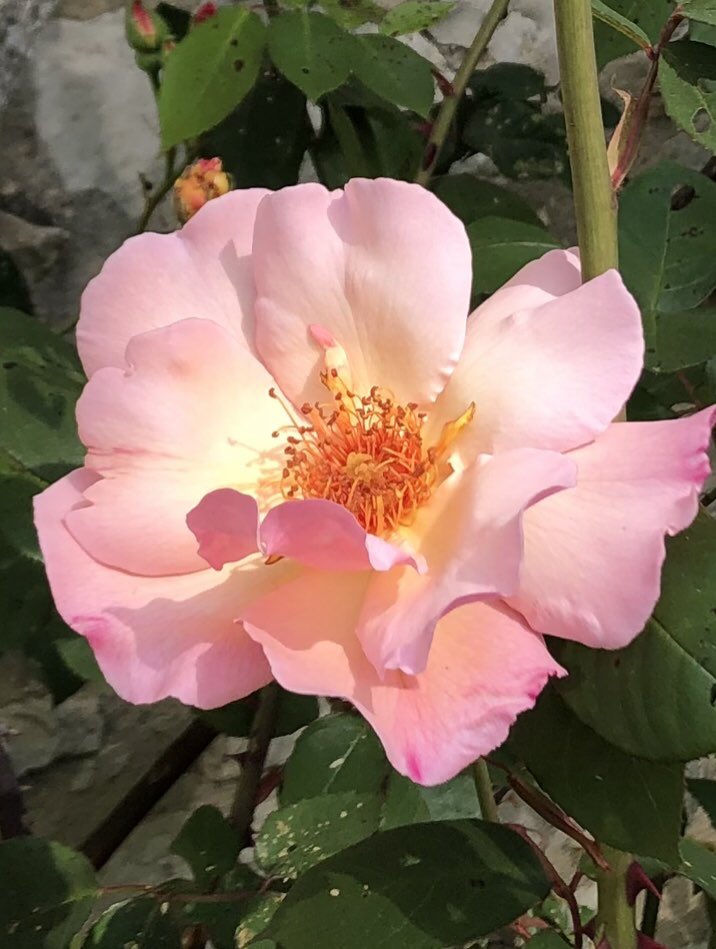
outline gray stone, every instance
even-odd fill
[[[34,38],[42,24],[50,17],[57,0],[0,0],[0,108],[4,105],[13,87],[17,81],[18,66],[24,59],[31,49]]]
[[[92,754],[100,749],[103,735],[103,721],[100,696],[97,686],[88,682],[83,688],[60,704],[56,710],[56,719],[58,731],[58,757],[78,757]]]
[[[59,746],[59,739],[52,698],[42,681],[33,663],[21,654],[9,653],[0,658],[0,739],[4,741],[16,775],[21,778],[32,771],[44,768],[56,758]]]

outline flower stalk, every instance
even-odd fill
[[[601,109],[591,7],[590,0],[554,0],[555,17],[562,97],[569,149],[577,230],[582,264],[582,275],[585,282],[618,265],[617,210],[616,198],[610,178]]]
[[[555,20],[563,105],[566,123],[583,281],[587,281],[618,265],[617,202],[610,175],[601,110],[591,5],[590,0],[554,0]],[[597,871],[598,911],[596,922],[597,940],[601,937],[614,949],[636,949],[637,939],[634,908],[628,904],[627,873],[633,859],[630,855],[603,846],[610,869]]]
[[[479,60],[486,49],[497,27],[506,14],[509,0],[494,0],[485,17],[454,78],[450,90],[446,90],[423,155],[421,166],[415,178],[416,183],[427,186],[431,178],[453,121],[459,103]]]
[[[487,763],[483,757],[477,759],[473,766],[473,775],[482,817],[484,820],[492,822],[499,822],[497,807],[493,791],[492,783]]]

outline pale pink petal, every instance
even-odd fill
[[[436,625],[443,615],[462,605],[480,598],[508,595],[517,591],[523,552],[522,521],[524,510],[541,499],[576,484],[576,467],[573,461],[560,454],[527,448],[504,452],[449,478],[436,492],[429,505],[420,512],[409,534],[428,566],[424,577],[404,568],[372,576],[358,625],[358,634],[367,655],[378,670],[397,669],[412,675],[423,671],[426,664]]]
[[[388,388],[399,402],[430,402],[442,390],[459,357],[463,343],[471,286],[471,252],[463,224],[434,196],[418,185],[387,179],[369,180],[353,179],[343,191],[329,192],[319,185],[302,185],[275,193],[263,201],[257,214],[253,252],[257,297],[257,349],[284,391],[298,404],[326,397],[318,382],[325,352],[310,327],[345,350],[355,391],[366,395],[373,386]]]
[[[337,696],[353,702],[377,732],[394,767],[413,780],[428,786],[446,781],[479,756],[501,745],[518,713],[530,707],[550,676],[564,673],[548,653],[540,637],[507,608],[480,603],[463,606],[440,620],[426,670],[416,677],[390,671],[381,678],[363,654],[355,634],[355,624],[365,590],[365,575],[310,572],[252,605],[245,613],[246,629],[263,647],[276,679],[290,691]],[[320,604],[319,624],[316,605]]]
[[[236,563],[259,550],[258,541],[259,517],[256,499],[233,489],[225,488],[213,491],[206,495],[197,506],[190,511],[185,521],[199,543],[198,553],[215,569],[220,570],[228,563]]]
[[[109,367],[97,371],[87,385],[77,407],[80,437],[88,449],[87,465],[108,479],[93,486],[86,497],[90,503],[68,514],[67,526],[90,554],[105,564],[145,575],[161,575],[205,569],[207,563],[198,555],[196,539],[185,523],[186,514],[211,490],[230,486],[268,503],[276,492],[281,469],[281,447],[271,433],[286,421],[280,404],[269,396],[272,381],[265,369],[232,334],[212,321],[188,320],[134,337],[127,346],[127,370]]]
[[[99,275],[90,282],[83,294],[77,332],[78,350],[88,376],[103,366],[123,367],[126,345],[132,336],[188,318],[200,318],[215,321],[228,329],[247,345],[253,346],[253,309],[254,291],[250,260],[254,222],[258,205],[267,192],[261,189],[237,190],[208,203],[182,230],[168,234],[147,233],[131,238],[108,259]]]
[[[470,316],[464,354],[437,406],[432,423],[436,430],[446,420],[459,416],[473,400],[477,406],[474,419],[461,436],[457,450],[466,461],[481,451],[493,451],[525,445],[563,451],[583,445],[605,429],[623,406],[639,376],[643,362],[643,335],[638,308],[616,271],[611,271],[534,309],[525,309],[510,313],[489,302]]]
[[[290,500],[270,510],[262,522],[260,533],[262,550],[268,557],[287,557],[308,566],[320,569],[341,571],[366,570],[386,571],[399,564],[406,564],[417,570],[423,566],[409,550],[398,546],[365,531],[350,511],[333,502],[321,499]]]
[[[677,533],[692,521],[698,510],[698,492],[709,472],[707,448],[716,410],[711,408],[685,419],[656,422],[614,424],[592,444],[569,454],[578,463],[578,486],[542,501],[524,514],[525,558],[519,594],[510,601],[537,631],[579,641],[593,647],[619,648],[629,643],[642,629],[659,596],[661,566],[664,558],[664,535]]]
[[[255,562],[219,574],[212,570],[180,576],[156,578],[141,577],[101,566],[84,552],[64,526],[64,518],[74,505],[83,503],[83,493],[97,477],[86,469],[73,472],[35,498],[35,518],[50,584],[59,613],[72,628],[87,638],[108,681],[124,699],[136,703],[152,702],[170,696],[203,708],[218,706],[248,694],[272,679],[261,648],[253,642],[235,620],[252,597],[262,595],[287,576],[281,565],[267,567]]]

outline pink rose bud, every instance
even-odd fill
[[[225,172],[220,158],[206,159],[202,158],[187,167],[174,184],[174,200],[177,216],[182,223],[186,223],[209,201],[225,194],[231,190],[232,183],[229,175]]]
[[[204,2],[199,8],[193,16],[193,24],[197,25],[215,16],[218,12],[218,5],[214,2]]]
[[[168,34],[168,28],[163,19],[156,13],[146,8],[142,0],[132,0],[131,4],[127,7],[125,24],[127,40],[130,46],[138,53],[147,53],[156,51],[161,47]]]

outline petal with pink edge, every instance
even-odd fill
[[[186,514],[211,490],[228,486],[256,496],[260,503],[269,503],[277,489],[281,468],[281,450],[271,433],[285,422],[280,404],[269,396],[272,381],[264,367],[232,334],[211,321],[187,320],[133,338],[127,348],[127,370],[108,367],[97,371],[87,385],[76,407],[80,436],[88,451],[86,464],[105,478],[88,488],[87,503],[68,514],[66,523],[78,542],[101,563],[143,575],[166,575],[206,569],[206,562],[198,555],[196,539],[185,523]]]
[[[169,234],[146,233],[129,239],[108,259],[99,275],[91,281],[83,294],[77,332],[78,350],[88,377],[104,366],[123,367],[126,345],[133,336],[188,318],[211,319],[228,329],[249,347],[253,346],[253,312],[254,290],[250,259],[256,208],[268,192],[262,189],[237,190],[207,203],[183,229]]]
[[[216,707],[247,695],[272,679],[260,646],[250,639],[235,619],[253,597],[263,595],[288,575],[280,565],[268,568],[254,562],[236,570],[217,573],[209,569],[184,576],[153,578],[136,576],[102,566],[87,555],[64,526],[64,518],[74,505],[83,503],[83,493],[97,476],[83,468],[58,481],[35,499],[35,519],[48,576],[58,610],[68,624],[87,638],[108,681],[125,700],[135,703],[153,702],[168,696],[202,708]]]
[[[579,470],[577,487],[546,499],[525,513],[525,557],[519,593],[509,601],[536,630],[596,647],[617,648],[627,645],[642,629],[658,600],[665,534],[672,535],[687,527],[698,511],[698,493],[709,472],[707,449],[716,411],[712,408],[679,420],[638,423],[615,423],[592,444],[570,453]]]
[[[528,446],[564,451],[586,443],[605,430],[626,401],[642,370],[644,345],[639,309],[616,271],[610,271],[533,309],[503,310],[501,300],[508,306],[521,305],[521,292],[485,304],[470,315],[464,353],[431,419],[437,431],[442,423],[459,415],[470,402],[476,402],[475,420],[462,433],[457,450],[467,464],[478,452]]]
[[[290,500],[270,510],[262,522],[260,533],[262,549],[268,557],[287,557],[308,566],[320,569],[341,571],[366,570],[386,571],[399,564],[409,565],[415,569],[425,569],[422,560],[407,550],[369,533],[362,528],[352,513],[334,502],[320,499]]]
[[[352,702],[375,728],[394,767],[417,783],[432,785],[447,781],[474,760],[501,744],[519,712],[531,707],[550,676],[564,673],[547,651],[541,638],[508,608],[479,603],[461,607],[440,620],[425,672],[415,677],[392,671],[381,678],[362,652],[354,630],[366,584],[364,574],[328,574],[312,571],[254,603],[244,614],[247,631],[262,645],[277,681],[294,692],[339,696]]]
[[[532,503],[576,484],[576,464],[561,454],[530,449],[516,449],[488,458],[444,482],[427,507],[420,512],[410,532],[421,555],[426,559],[428,569],[424,577],[404,569],[372,577],[359,620],[358,635],[368,658],[380,672],[393,668],[414,675],[425,670],[436,624],[446,613],[473,600],[513,594],[518,588],[523,549],[522,514]]]
[[[253,255],[257,294],[257,347],[263,359],[287,395],[297,404],[326,397],[318,381],[325,354],[316,334],[332,339],[346,352],[353,389],[366,395],[374,385],[390,389],[398,402],[431,402],[442,390],[462,351],[471,287],[471,253],[463,224],[433,195],[418,185],[387,179],[353,179],[343,191],[329,192],[319,185],[308,184],[284,189],[264,199],[257,213]]]

